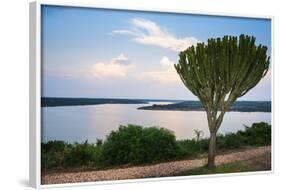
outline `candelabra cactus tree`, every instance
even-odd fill
[[[209,38],[207,44],[202,43],[198,43],[196,47],[192,46],[185,50],[179,53],[179,62],[175,64],[175,68],[185,86],[201,101],[203,107],[206,111],[210,134],[209,150],[208,155],[208,167],[215,167],[216,139],[216,135],[218,130],[221,125],[224,116],[234,102],[240,97],[244,95],[250,90],[257,85],[260,80],[265,76],[269,68],[270,58],[267,54],[267,47],[262,45],[255,45],[255,37],[241,34],[238,38],[234,36],[225,36],[222,38]]]

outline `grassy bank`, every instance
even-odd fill
[[[177,140],[173,132],[164,128],[151,127],[147,128],[135,125],[129,125],[127,126],[120,126],[118,130],[111,132],[104,141],[98,139],[96,143],[87,143],[89,142],[71,144],[61,141],[51,141],[41,144],[42,151],[41,152],[42,171],[58,170],[63,169],[100,169],[104,168],[128,165],[140,165],[175,160],[195,158],[203,154],[207,154],[209,139],[205,139],[195,140],[196,139]],[[255,123],[250,127],[245,127],[245,130],[218,136],[217,141],[217,147],[219,151],[227,151],[252,146],[265,146],[271,144],[271,126],[266,123]]]
[[[253,158],[248,160],[234,162],[220,165],[212,169],[211,169],[207,167],[201,167],[183,172],[181,172],[174,175],[176,176],[180,176],[199,175],[213,174],[230,173],[244,172],[259,171],[267,171],[271,170],[271,155],[270,153],[266,153],[266,154],[259,156]]]

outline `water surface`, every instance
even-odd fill
[[[199,129],[203,131],[205,137],[209,136],[207,121],[205,112],[199,111],[171,111],[139,110],[136,108],[143,106],[143,104],[104,104],[100,105],[78,106],[52,107],[42,107],[42,141],[57,140],[61,140],[72,143],[75,142],[82,142],[86,140],[90,142],[96,142],[96,138],[103,139],[113,130],[118,129],[119,125],[135,124],[147,127],[154,126],[158,126],[167,128],[175,132],[177,139],[194,138],[194,129]],[[244,125],[250,125],[255,122],[260,122],[262,121],[271,123],[271,113],[259,112],[227,112],[218,133],[236,132],[237,130],[244,129]],[[161,102],[165,104],[170,102]]]

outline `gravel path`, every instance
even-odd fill
[[[76,172],[64,173],[54,173],[50,174],[42,175],[42,184],[54,184],[67,183],[88,182],[97,181],[112,180],[131,179],[153,177],[158,176],[167,176],[195,168],[200,167],[206,164],[206,158],[201,159],[188,160],[168,162],[153,165],[145,166],[138,166],[126,168],[117,169],[113,169],[93,171]],[[221,155],[216,156],[216,165],[226,164],[231,162],[245,160],[271,152],[271,146],[267,146],[263,147],[260,147],[238,152]]]

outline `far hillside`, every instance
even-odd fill
[[[118,99],[98,98],[67,98],[47,97],[42,97],[41,100],[41,106],[43,107],[47,107],[66,106],[71,106],[86,105],[90,105],[109,104],[146,104],[147,102],[142,100],[128,99]]]
[[[137,109],[146,110],[160,110],[189,111],[204,111],[204,110],[200,101],[184,101],[176,103],[164,105],[153,104],[152,106],[146,106],[140,107]],[[271,112],[271,101],[238,101],[233,104],[229,110],[229,111],[246,112]]]

